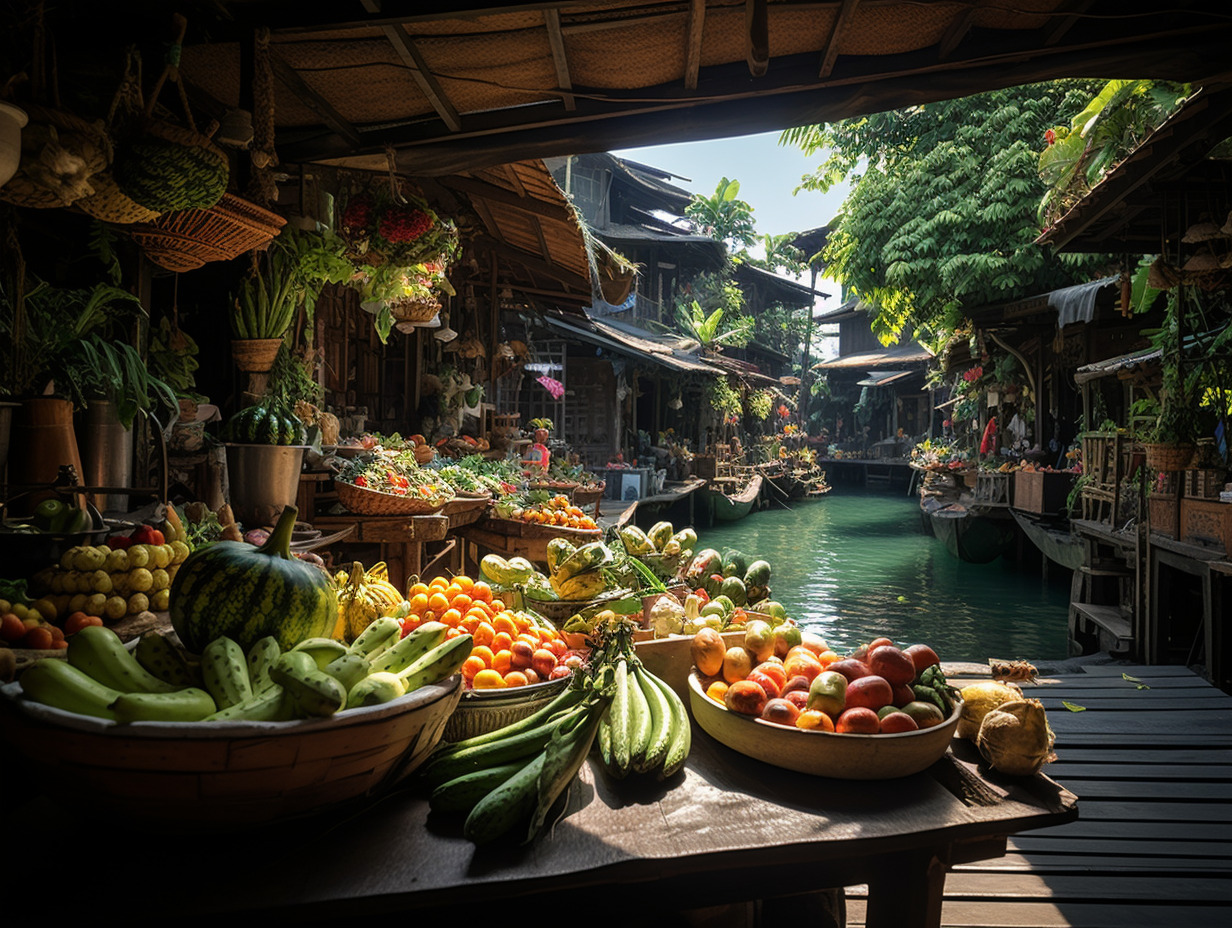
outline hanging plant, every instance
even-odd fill
[[[438,261],[446,264],[458,249],[458,232],[453,222],[440,216],[420,197],[399,192],[397,200],[392,194],[381,195],[366,190],[350,198],[341,213],[339,231],[348,246],[348,254],[357,264],[377,268],[387,264],[404,267]]]

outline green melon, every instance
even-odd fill
[[[246,651],[260,638],[272,636],[284,652],[308,638],[329,636],[337,622],[337,601],[335,589],[327,573],[290,555],[289,542],[298,513],[294,506],[287,506],[268,540],[260,548],[244,542],[220,542],[194,552],[180,567],[171,585],[169,607],[172,626],[189,652],[200,653],[209,642],[224,635],[236,641]]]

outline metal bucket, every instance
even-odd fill
[[[132,430],[124,428],[119,421],[114,404],[108,400],[92,399],[82,415],[81,444],[83,483],[88,486],[125,487],[132,485],[134,462],[134,446]],[[124,493],[100,494],[95,497],[96,505],[105,512],[127,512],[129,508],[129,494]]]
[[[84,472],[73,425],[73,407],[70,400],[49,396],[26,398],[14,412],[10,438],[10,459],[8,463],[8,483],[10,490],[42,484],[50,485],[57,479],[61,465],[72,465],[79,479]],[[28,514],[38,502],[48,494],[44,492],[24,497],[14,515]]]
[[[295,505],[305,446],[283,446],[227,443],[226,448],[229,494],[229,502],[238,521],[247,528],[274,525],[285,506]]]

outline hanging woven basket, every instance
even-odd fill
[[[95,193],[77,200],[74,205],[93,218],[112,224],[125,225],[142,222],[149,222],[157,218],[161,214],[137,203],[122,192],[108,169],[100,172],[90,180]]]
[[[133,224],[126,231],[142,248],[148,259],[163,268],[174,271],[192,270],[212,261],[231,260],[252,249],[262,247],[274,238],[285,223],[286,219],[232,194],[226,194],[216,205],[208,209],[181,210],[164,214],[151,222]]]
[[[279,338],[271,339],[233,339],[231,343],[233,358],[238,369],[250,373],[265,373],[271,370],[283,340]]]
[[[399,322],[427,323],[431,321],[441,309],[441,305],[435,298],[409,298],[400,300],[392,301],[389,304],[390,311],[394,319]]]
[[[17,171],[0,190],[0,199],[20,207],[45,209],[66,207],[93,193],[92,179],[110,163],[111,147],[101,122],[91,123],[67,111],[29,104],[26,108],[29,120],[21,135],[21,158]]]
[[[1158,472],[1170,472],[1184,470],[1193,456],[1195,445],[1186,443],[1182,444],[1146,443],[1144,446],[1146,467]]]

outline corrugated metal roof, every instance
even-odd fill
[[[872,370],[906,364],[924,365],[933,357],[932,353],[922,346],[915,344],[910,345],[897,345],[878,351],[855,354],[820,362],[812,366],[814,370],[865,368]]]
[[[870,376],[857,382],[856,386],[865,386],[878,387],[887,385],[918,373],[918,371],[906,370],[899,370],[897,371],[888,371],[876,373],[870,371]]]
[[[678,346],[679,341],[688,341],[668,336],[658,337],[650,333],[635,335],[620,327],[592,319],[570,318],[566,319],[549,314],[545,319],[549,324],[567,334],[631,357],[644,359],[676,371],[717,376],[725,372],[717,367],[700,360]]]

